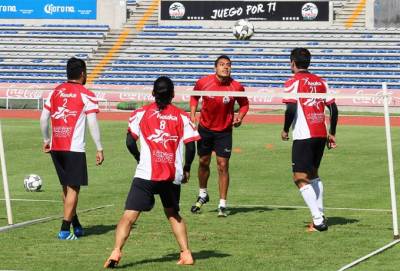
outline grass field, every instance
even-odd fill
[[[212,170],[209,186],[211,202],[205,205],[202,215],[192,215],[189,210],[197,194],[197,158],[192,168],[192,177],[189,183],[182,188],[181,214],[187,221],[191,248],[197,261],[194,267],[180,267],[175,264],[178,257],[178,249],[167,222],[162,213],[161,204],[158,199],[152,212],[143,214],[135,226],[124,250],[124,254],[119,269],[124,270],[319,270],[335,270],[383,246],[392,240],[392,230],[391,213],[387,211],[336,209],[335,208],[390,209],[390,204],[385,136],[383,127],[360,127],[338,126],[338,148],[326,152],[320,171],[325,187],[325,205],[330,227],[327,233],[306,233],[306,225],[310,220],[309,210],[302,208],[305,204],[291,180],[290,155],[291,143],[280,141],[280,125],[246,125],[234,131],[234,147],[241,151],[233,154],[230,167],[231,181],[228,203],[232,214],[226,218],[217,218],[216,208],[218,204],[215,160],[212,161]],[[121,215],[135,166],[134,160],[125,149],[126,122],[101,121],[101,129],[105,151],[105,164],[99,168],[95,166],[94,147],[88,137],[89,187],[81,190],[79,210],[111,204],[113,206],[81,214],[80,218],[88,235],[77,241],[60,241],[56,239],[60,224],[60,219],[16,229],[0,233],[0,269],[27,270],[101,270],[103,263],[112,250],[115,226]],[[2,120],[11,197],[17,199],[52,200],[48,201],[12,201],[15,223],[37,218],[61,215],[60,188],[50,157],[41,152],[41,140],[38,121],[26,120]],[[353,270],[398,270],[400,265],[400,244],[353,268]],[[44,179],[43,192],[25,192],[23,188],[23,177],[30,173],[36,173]],[[400,128],[392,128],[396,175],[400,173],[398,169],[400,140]],[[3,200],[0,204],[0,227],[8,224]]]

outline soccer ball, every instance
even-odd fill
[[[30,192],[34,191],[38,191],[41,189],[42,185],[42,181],[41,177],[35,174],[31,174],[27,176],[26,176],[24,180],[24,186],[25,190]]]
[[[239,40],[245,40],[250,39],[250,38],[254,33],[254,27],[252,23],[245,19],[239,19],[234,25],[232,29],[233,31],[233,35]]]

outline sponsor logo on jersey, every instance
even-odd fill
[[[55,126],[53,130],[54,132],[54,136],[60,138],[60,137],[63,138],[69,137],[71,134],[71,130],[73,130],[69,127],[59,126]]]
[[[152,153],[155,158],[155,162],[164,163],[174,163],[174,155],[171,153],[161,151],[157,150],[156,150]]]
[[[156,116],[157,119],[164,120],[169,120],[176,121],[178,120],[177,116],[171,115],[172,114],[166,115],[164,115],[159,112],[161,111],[155,110],[153,111],[155,112],[148,117],[150,118],[154,116]]]
[[[51,117],[55,119],[61,119],[66,123],[68,122],[67,118],[71,116],[75,117],[77,115],[77,111],[72,111],[64,107],[58,107],[58,111],[55,112]]]
[[[230,101],[230,97],[226,96],[223,97],[223,102],[224,104],[228,104]]]
[[[148,136],[147,139],[152,141],[156,143],[161,143],[166,149],[167,147],[167,142],[172,141],[176,142],[178,140],[178,136],[173,136],[168,133],[163,131],[164,130],[156,129],[155,130],[155,134]]]

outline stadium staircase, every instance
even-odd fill
[[[91,58],[88,62],[88,73],[92,72],[94,68],[104,57],[114,45],[118,40],[122,32],[126,28],[130,28],[130,33],[128,36],[128,40],[134,39],[138,33],[138,32],[135,28],[136,25],[141,19],[151,4],[153,0],[142,0],[138,1],[127,1],[128,18],[122,29],[116,29],[112,30],[108,33],[107,38],[101,45],[97,51],[95,56]],[[146,25],[158,25],[158,13],[156,13],[147,18]]]
[[[340,27],[344,27],[348,21],[349,17],[350,18],[357,8],[360,2],[360,0],[347,0],[345,1],[341,1],[340,6],[341,4],[341,8],[335,10],[334,25]],[[366,26],[365,21],[366,20],[365,13],[365,6],[354,20],[352,24],[352,27],[359,27],[361,28]]]

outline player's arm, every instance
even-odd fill
[[[104,159],[103,148],[101,143],[100,134],[96,113],[89,113],[87,116],[87,121],[89,128],[90,133],[93,140],[96,146],[97,151],[96,154],[96,165],[100,165],[103,163]]]
[[[292,124],[297,112],[297,104],[295,103],[286,103],[285,118],[283,130],[282,129],[281,136],[282,140],[288,141],[287,140],[289,139],[289,135],[288,137],[290,127]]]
[[[331,148],[335,148],[336,146],[336,137],[335,139],[336,132],[336,128],[338,120],[338,116],[339,114],[337,106],[335,102],[332,103],[327,106],[330,112],[330,126],[328,135],[328,139],[327,145],[329,149]]]
[[[140,160],[140,153],[138,149],[136,141],[133,137],[130,132],[128,132],[126,138],[126,144],[127,148],[132,155],[133,155],[135,159],[139,164]]]
[[[45,108],[43,108],[40,119],[40,126],[43,139],[43,152],[47,153],[50,152],[50,144],[49,127],[50,111]]]
[[[195,155],[196,148],[195,147],[195,143],[196,142],[192,141],[185,144],[185,163],[183,168],[184,178],[182,181],[184,183],[188,182],[190,175],[190,173],[191,165],[194,159]]]
[[[196,123],[196,113],[200,97],[201,96],[191,96],[190,101],[190,120],[194,123]]]
[[[239,112],[233,121],[233,126],[235,127],[239,127],[241,124],[243,119],[249,110],[249,102],[247,97],[237,97],[236,100],[238,102],[239,106]],[[243,90],[244,92],[244,89]]]

